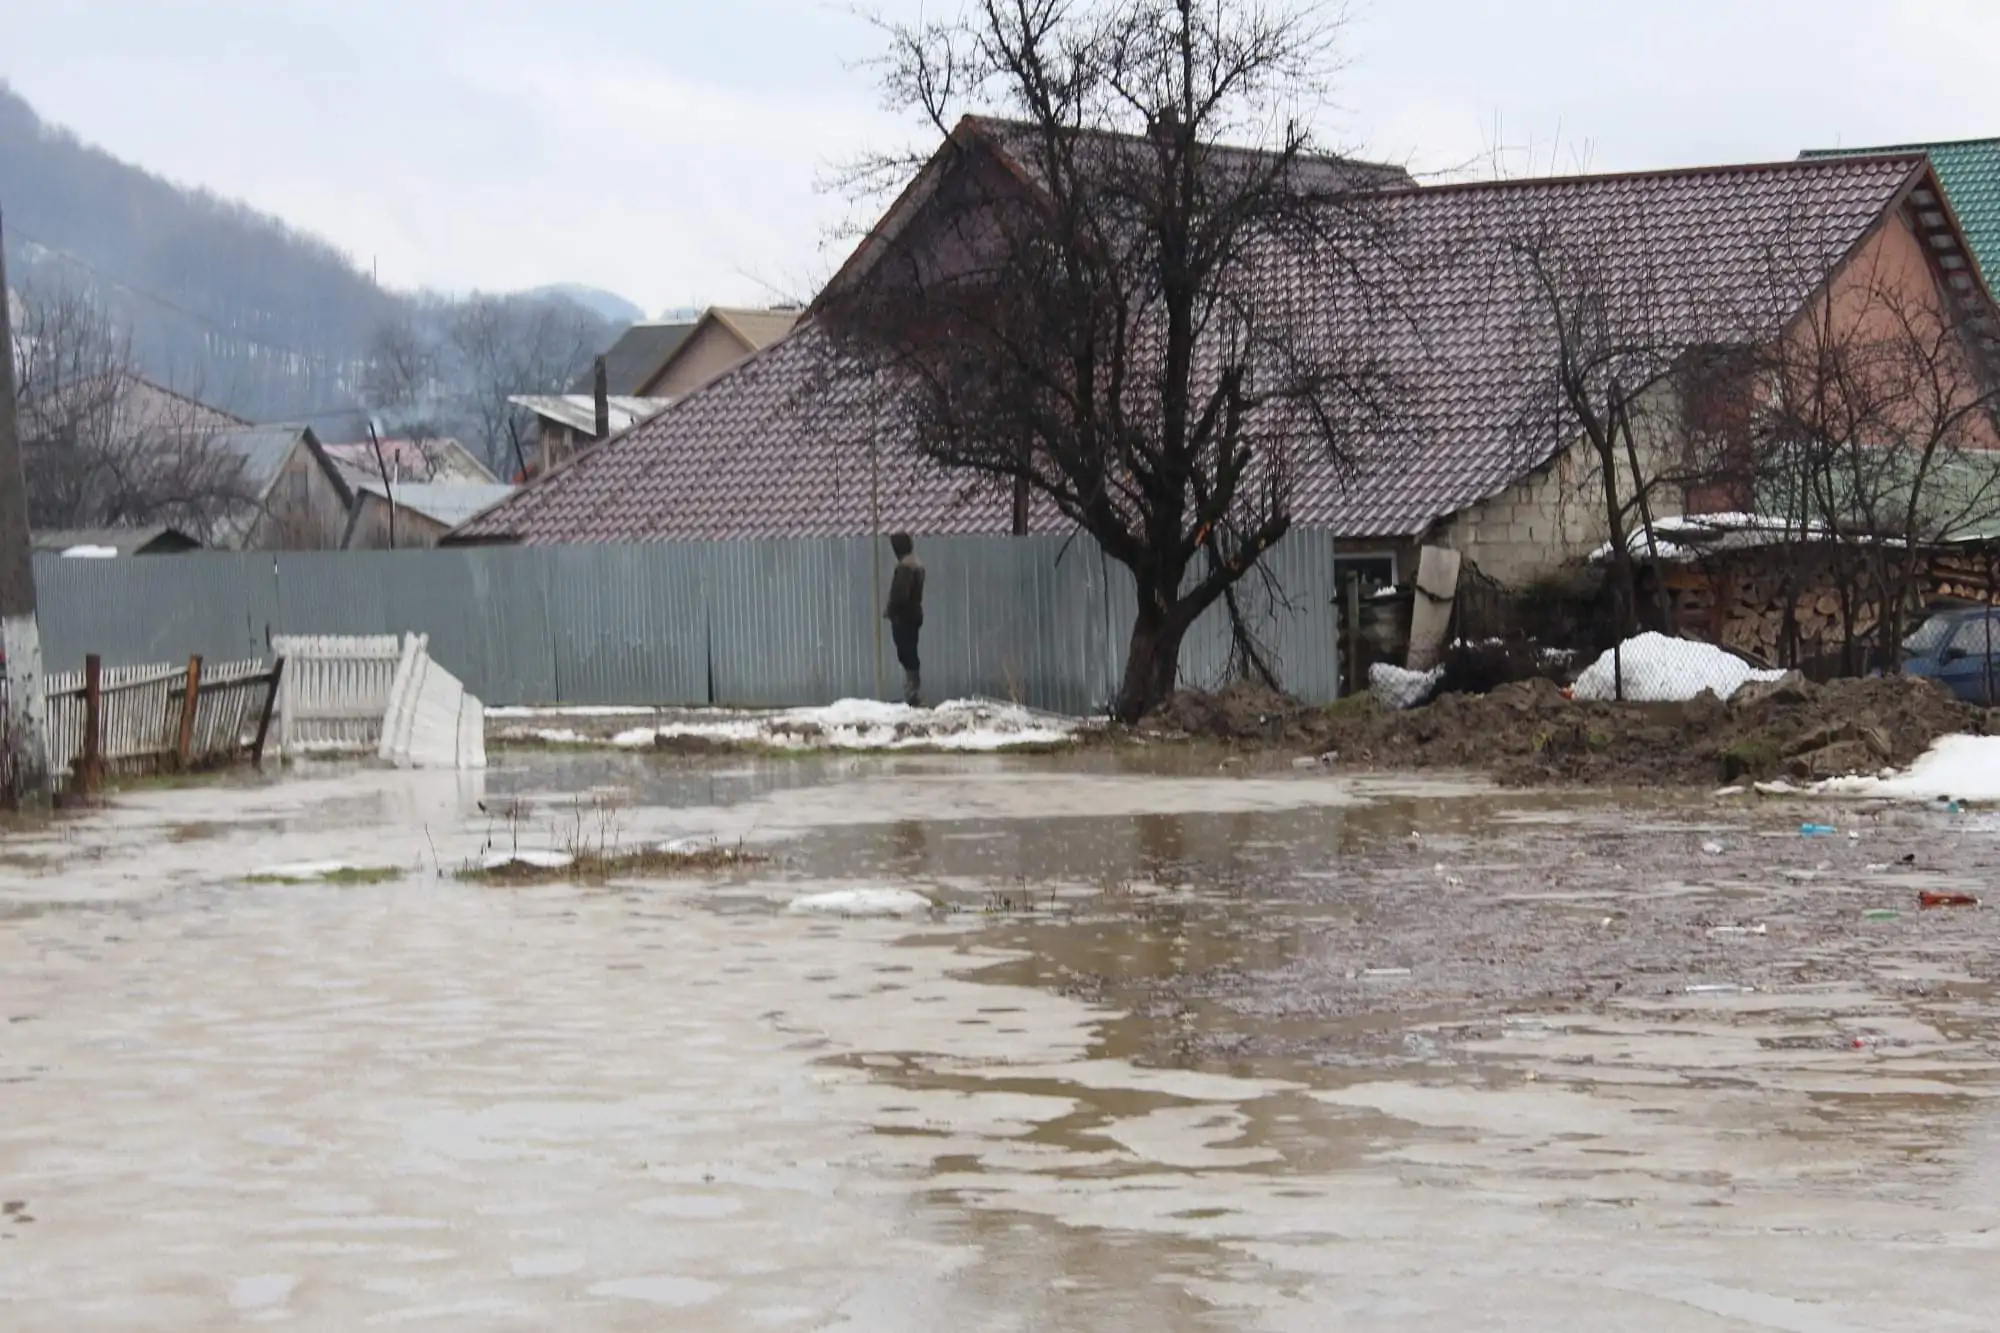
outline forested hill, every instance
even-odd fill
[[[301,419],[355,406],[368,379],[368,357],[384,328],[439,324],[455,303],[385,290],[333,245],[241,204],[175,184],[80,141],[73,133],[44,122],[27,102],[0,83],[0,209],[4,209],[9,283],[13,288],[59,286],[87,293],[131,340],[133,357],[141,372],[251,420]],[[573,291],[557,289],[510,302],[558,303],[595,325],[603,317],[586,309]]]

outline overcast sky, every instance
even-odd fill
[[[852,64],[874,50],[874,35],[844,4],[810,0],[0,0],[0,74],[50,119],[151,170],[243,200],[332,240],[393,285],[495,290],[574,280],[614,290],[648,309],[802,296],[838,262],[826,239],[847,210],[819,186],[829,168],[864,148],[907,141],[912,127],[879,109],[869,77]],[[1347,76],[1320,129],[1339,145],[1431,172],[1486,156],[1497,138],[1522,165],[1610,170],[1792,157],[1800,148],[2000,135],[2000,0],[1355,0],[1346,32]]]

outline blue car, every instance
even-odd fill
[[[1963,701],[1985,707],[1993,706],[2000,681],[2000,609],[1974,606],[1935,613],[1904,641],[1903,673],[1907,675],[1938,680]]]

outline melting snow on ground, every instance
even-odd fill
[[[1729,652],[1712,645],[1648,632],[1622,644],[1623,699],[1635,702],[1671,702],[1692,700],[1707,690],[1726,700],[1750,681],[1776,681],[1784,672],[1758,670]],[[1608,701],[1617,698],[1621,664],[1615,661],[1613,651],[1609,649],[1579,675],[1573,687],[1573,696],[1580,700]]]
[[[929,912],[933,906],[931,900],[911,890],[898,888],[856,888],[808,894],[791,900],[788,911],[799,914],[846,916],[902,916]]]
[[[617,734],[612,743],[622,747],[648,747],[659,741],[683,738],[797,749],[994,751],[1026,746],[1060,745],[1074,740],[1079,724],[1074,720],[1006,704],[976,700],[952,701],[927,709],[851,698],[829,706],[763,713],[719,712],[692,715]]]
[[[1820,784],[1816,790],[1832,794],[1923,800],[1950,799],[1966,801],[2000,802],[2000,736],[1949,735],[1941,738],[1905,772],[1879,777],[1851,777],[1834,779]]]
[[[254,880],[300,883],[318,880],[348,872],[360,871],[364,868],[354,863],[336,860],[299,862],[263,867],[251,872],[250,878]]]

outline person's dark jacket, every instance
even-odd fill
[[[913,553],[899,560],[893,573],[885,615],[890,622],[921,626],[923,622],[923,599],[925,579],[925,567]]]

